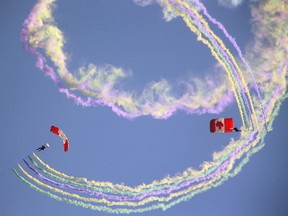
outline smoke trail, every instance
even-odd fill
[[[52,61],[57,71],[58,77],[61,77],[61,83],[55,82],[59,84],[59,91],[77,103],[86,106],[110,106],[115,113],[126,118],[135,118],[144,115],[151,115],[156,118],[167,118],[174,114],[177,110],[183,110],[189,113],[220,113],[232,100],[231,96],[227,90],[227,84],[225,80],[220,80],[212,84],[199,83],[198,78],[190,78],[188,82],[184,82],[187,90],[182,96],[175,96],[173,92],[175,88],[165,80],[148,84],[140,95],[133,93],[120,90],[114,88],[116,83],[128,75],[123,69],[112,66],[97,66],[90,64],[88,67],[79,69],[80,78],[76,79],[69,71],[66,64],[66,57],[63,50],[64,42],[63,32],[54,25],[55,21],[52,16],[52,8],[55,1],[39,0],[29,16],[24,23],[24,27],[22,33],[22,38],[26,47],[37,56],[38,62],[42,62],[42,66],[38,66],[44,73],[48,73],[46,68],[48,68],[47,61],[37,50],[43,50],[48,58]],[[217,91],[216,97],[206,101],[202,99]],[[76,90],[81,92],[88,98],[78,96],[73,93],[71,93]],[[55,72],[49,67],[49,74],[53,74],[53,77],[57,77]],[[207,77],[210,83],[216,78],[214,77]],[[198,89],[196,91],[191,89]]]
[[[23,177],[14,169],[15,174],[24,182],[37,191],[57,200],[85,208],[112,213],[137,213],[159,209],[165,210],[177,204],[190,199],[196,195],[222,184],[230,178],[238,174],[253,155],[264,147],[264,140],[267,132],[272,130],[272,123],[277,116],[282,102],[288,97],[287,92],[288,58],[287,1],[276,0],[264,2],[252,8],[254,39],[253,44],[249,45],[245,59],[236,43],[227,32],[223,25],[210,16],[204,6],[198,0],[194,0],[191,5],[179,0],[170,0],[161,5],[166,11],[182,17],[190,30],[198,36],[198,40],[207,45],[213,55],[226,71],[230,82],[230,86],[225,82],[221,82],[220,86],[215,85],[221,96],[215,101],[208,103],[201,98],[201,91],[191,95],[189,91],[179,99],[173,98],[173,88],[166,82],[153,83],[150,87],[154,91],[163,93],[163,103],[159,104],[155,98],[149,97],[148,108],[143,106],[136,98],[123,91],[119,93],[113,89],[114,84],[121,78],[125,77],[125,71],[112,67],[99,69],[92,65],[88,67],[87,72],[82,70],[83,76],[78,80],[70,74],[66,68],[66,58],[62,49],[64,40],[61,31],[52,24],[52,4],[55,1],[39,0],[26,21],[22,36],[28,50],[34,53],[37,57],[37,66],[59,85],[60,91],[85,106],[100,105],[112,107],[113,111],[127,118],[132,118],[146,114],[159,118],[166,118],[170,116],[178,109],[182,109],[190,113],[198,113],[200,108],[206,110],[202,113],[210,112],[213,107],[218,106],[220,112],[232,99],[225,99],[228,89],[232,86],[235,99],[241,115],[246,118],[251,114],[259,128],[267,127],[268,130],[245,131],[237,141],[232,140],[224,149],[218,152],[214,152],[212,161],[203,162],[200,170],[188,168],[182,173],[174,177],[168,177],[150,183],[133,187],[105,182],[93,181],[83,178],[69,176],[52,168],[41,160],[37,155],[33,154],[33,158],[29,157],[31,164],[23,160],[34,177],[19,164],[18,168],[23,173]],[[193,7],[197,4],[208,20],[219,27],[233,45],[246,68],[252,81],[251,83],[247,81],[239,68],[235,59],[225,47],[224,43],[213,33],[204,19]],[[46,54],[56,65],[57,73],[48,64],[44,56],[36,50],[43,49]],[[72,89],[78,89],[90,97],[86,100],[71,93]],[[254,85],[257,94],[252,96],[248,89],[249,83]],[[151,92],[143,90],[145,97],[150,96]],[[97,197],[84,197],[83,193],[93,195]],[[197,102],[195,107],[191,104],[191,100]],[[63,79],[70,88],[63,86]],[[151,111],[155,104],[157,109]],[[247,62],[251,62],[251,70]],[[104,90],[107,95],[103,95]],[[94,90],[90,91],[91,86]]]
[[[264,117],[266,130],[267,130],[267,124],[266,117],[264,113],[264,107],[263,105],[261,93],[260,94],[259,88],[255,79],[253,75],[250,67],[245,59],[242,54],[241,50],[237,44],[234,38],[230,35],[229,34],[224,26],[214,18],[211,17],[206,8],[199,0],[194,0],[194,1],[203,11],[203,13],[212,23],[217,25],[218,27],[224,34],[229,40],[232,44],[236,50],[241,60],[244,64],[251,77],[259,99],[259,103],[261,104],[261,109],[263,113]],[[248,93],[249,100],[251,104],[251,96],[250,97]],[[241,76],[244,83],[245,83],[243,76]]]
[[[249,111],[249,115],[251,115],[250,108],[246,97],[243,93],[246,90],[253,112],[254,117],[255,115],[253,104],[251,101],[251,97],[245,81],[242,80],[245,90],[240,82],[238,73],[240,74],[240,78],[242,73],[234,58],[228,49],[224,45],[222,40],[215,35],[209,27],[208,24],[198,12],[187,4],[185,2],[181,3],[178,1],[174,1],[170,0],[169,2],[173,5],[175,5],[181,9],[179,13],[178,10],[174,10],[173,12],[180,16],[182,16],[187,25],[191,30],[193,32],[198,36],[197,40],[199,40],[208,46],[212,54],[217,60],[224,68],[227,73],[232,86],[233,91],[237,102],[243,125],[245,125],[243,115],[244,113],[247,118],[247,115],[240,95],[236,93],[235,79],[238,84],[240,88],[240,93],[241,91],[246,105]],[[207,40],[202,37],[202,33],[212,42],[212,46]],[[193,18],[192,20],[187,17],[187,15],[182,13],[183,11]],[[168,10],[173,10],[173,8],[168,4]],[[232,65],[231,60],[233,63]]]

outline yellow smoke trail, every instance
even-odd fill
[[[114,205],[121,205],[134,206],[143,205],[150,202],[155,201],[163,202],[167,202],[173,199],[190,193],[196,190],[197,189],[199,189],[207,187],[215,182],[219,180],[229,173],[233,168],[233,165],[236,159],[239,159],[246,152],[245,148],[244,150],[240,151],[239,152],[226,168],[226,169],[221,172],[217,176],[210,180],[196,185],[191,186],[187,189],[169,194],[169,196],[165,197],[157,197],[153,196],[145,199],[141,201],[137,202],[129,203],[131,202],[111,202],[103,201],[103,198],[101,201],[97,200],[95,201],[98,202],[105,203],[111,206]],[[243,138],[243,140],[236,142],[234,146],[239,147],[242,145],[242,141],[247,139]],[[87,179],[81,178],[69,177],[70,179],[77,180],[85,180]],[[139,187],[135,187],[137,188],[131,188],[131,191],[136,192],[138,191]],[[259,141],[259,137],[252,142],[256,145]],[[40,160],[42,165],[46,164],[38,157],[34,154],[35,155],[37,160]],[[154,183],[147,185],[149,188],[153,188],[155,186]],[[57,171],[56,173],[60,174],[61,176],[68,177],[68,176]],[[248,148],[247,146],[246,148],[248,152],[249,148],[255,146],[253,145]],[[105,186],[112,185],[111,183],[106,184],[105,182]],[[171,181],[175,183],[175,179],[172,178]],[[55,170],[53,170],[48,166],[49,169],[55,172]],[[90,200],[89,201],[93,202],[96,200]],[[86,182],[90,185],[90,181]],[[98,182],[92,181],[94,182],[92,183],[100,183]],[[226,150],[230,151],[229,147]],[[60,192],[58,191],[54,191],[58,193]],[[120,190],[123,188],[119,188]],[[190,174],[187,175],[191,175],[191,172]],[[85,199],[84,197],[82,200]],[[136,189],[137,191],[134,190]]]
[[[217,40],[223,50],[225,50],[228,55],[232,61],[240,77],[246,93],[248,97],[249,102],[252,110],[252,114],[254,119],[254,122],[258,129],[259,131],[259,127],[256,113],[254,107],[254,106],[249,89],[245,80],[243,76],[243,74],[234,57],[231,53],[229,49],[227,48],[223,42],[210,28],[208,24],[204,18],[198,13],[198,11],[193,8],[185,2],[180,1],[178,0],[174,0],[177,2],[184,5],[187,8],[192,11],[196,15],[206,28],[211,35]]]
[[[235,97],[238,107],[240,115],[243,125],[245,125],[244,116],[243,118],[243,113],[235,87],[235,85],[232,78],[226,65],[221,59],[215,51],[213,46],[210,43],[210,42],[203,38],[201,32],[193,25],[189,21],[189,17],[188,17],[184,14],[174,9],[173,9],[171,5],[167,3],[167,10],[177,14],[177,15],[182,17],[186,24],[192,32],[196,34],[197,36],[197,40],[202,42],[204,44],[209,48],[211,53],[216,59],[223,67],[227,73],[229,81],[230,81],[233,93]],[[204,19],[201,17],[199,17],[199,19]]]
[[[169,196],[165,197],[161,197],[153,196],[149,197],[137,202],[121,201],[116,202],[114,201],[110,201],[104,198],[100,199],[94,198],[89,198],[81,196],[77,194],[70,193],[46,184],[40,181],[29,174],[28,174],[22,166],[18,164],[19,169],[23,172],[23,174],[33,181],[37,184],[52,191],[56,193],[58,193],[64,196],[76,198],[76,199],[87,202],[91,202],[105,204],[108,206],[125,206],[136,207],[141,206],[154,201],[163,202],[168,202],[175,198],[188,194],[198,189],[204,188],[212,184],[217,181],[231,169],[234,168],[232,164],[228,166],[230,168],[225,170],[221,173],[222,174],[215,177],[208,181],[195,185],[191,186],[184,190],[178,192],[170,193]]]
[[[29,44],[36,48],[43,48],[47,56],[50,58],[57,69],[58,75],[66,81],[71,90],[77,89],[87,96],[91,96],[95,98],[102,99],[110,103],[123,107],[126,112],[137,115],[140,111],[142,115],[150,115],[160,118],[169,112],[169,107],[185,106],[191,109],[198,109],[202,107],[213,107],[213,104],[217,104],[218,98],[222,98],[225,93],[223,90],[224,83],[216,90],[220,93],[210,100],[203,100],[203,92],[206,92],[207,88],[199,88],[203,85],[197,85],[198,92],[197,92],[192,95],[188,92],[179,99],[177,99],[170,95],[172,87],[166,82],[154,83],[146,89],[144,90],[142,95],[139,99],[133,97],[133,93],[118,91],[117,98],[113,93],[113,88],[115,83],[118,79],[126,76],[124,71],[120,68],[111,67],[107,69],[90,65],[86,71],[82,68],[79,69],[80,76],[79,80],[67,71],[66,62],[67,58],[63,50],[64,44],[64,37],[62,32],[53,24],[54,20],[52,16],[52,8],[54,1],[41,0],[37,5],[35,16],[36,23],[31,22],[28,26],[29,34]],[[161,103],[154,102],[153,92],[157,92],[157,95],[161,95]],[[87,82],[88,89],[79,87]],[[199,84],[196,79],[192,79],[192,83]],[[239,99],[235,96],[236,99],[239,107]],[[149,98],[152,95],[151,101],[145,99]],[[242,122],[244,122],[242,111]],[[234,88],[234,95],[236,90]]]
[[[250,143],[235,155],[235,158],[229,162],[229,166],[224,170],[217,177],[210,180],[190,187],[184,190],[172,193],[167,197],[150,197],[138,202],[131,203],[129,202],[109,202],[103,199],[89,199],[75,194],[71,194],[63,191],[64,195],[61,190],[55,188],[56,190],[48,188],[49,189],[66,196],[70,196],[76,199],[80,199],[89,202],[103,203],[110,206],[115,205],[120,205],[135,206],[144,205],[149,202],[157,201],[162,202],[167,202],[172,199],[187,194],[192,194],[195,190],[209,188],[219,185],[229,177],[240,171],[237,166],[236,169],[233,164],[246,154],[246,159],[250,154],[255,153],[253,148],[258,146],[262,148],[263,140],[262,140],[266,133],[262,131],[258,133]],[[47,165],[38,157],[33,153],[35,158],[45,167],[51,171],[65,178],[71,179],[75,181],[83,181],[89,184],[94,184],[100,186],[107,187],[134,192],[138,192],[144,189],[151,188],[161,184],[169,184],[182,179],[187,176],[191,178],[197,176],[201,176],[210,168],[214,166],[216,161],[228,155],[230,151],[242,146],[249,134],[244,132],[236,143],[231,141],[221,152],[213,153],[213,161],[209,162],[203,162],[201,171],[197,171],[189,168],[180,176],[176,176],[175,178],[166,178],[162,180],[154,182],[148,185],[141,185],[134,188],[122,185],[115,185],[109,182],[103,182],[89,181],[85,178],[77,178],[66,175],[51,168]],[[274,108],[281,98],[283,98],[287,89],[287,61],[285,62],[286,64],[283,68],[283,72],[280,76],[277,70],[281,64],[281,62],[288,58],[284,55],[288,53],[272,52],[275,53],[274,58],[269,67],[269,73],[271,70],[271,80],[265,83],[265,78],[261,78],[261,83],[267,94],[265,104],[267,108],[267,117],[272,121],[275,117],[275,112]],[[195,27],[192,25],[189,29],[193,28],[199,40],[209,47],[213,56],[216,58],[213,54],[217,55],[211,44],[201,36]],[[276,86],[281,87],[281,92],[277,96],[270,98]],[[35,182],[32,177],[24,170],[24,174]],[[234,95],[237,96],[235,88],[234,90]],[[186,24],[190,21],[186,18]],[[260,126],[262,127],[264,123],[262,121]],[[22,172],[23,168],[19,165]],[[42,186],[47,188],[44,183]],[[233,166],[236,170],[232,170]],[[226,67],[226,72],[229,74]],[[278,32],[274,37],[276,38]],[[271,127],[272,123],[268,125]]]

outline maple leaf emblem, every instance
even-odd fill
[[[220,129],[220,131],[223,126],[224,128],[224,125],[221,121],[217,121],[216,123],[216,127]]]

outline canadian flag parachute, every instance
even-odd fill
[[[210,132],[213,133],[222,133],[233,132],[234,125],[234,121],[233,118],[218,118],[216,119],[212,119],[210,122]]]
[[[50,131],[51,132],[59,136],[63,140],[64,150],[66,152],[68,151],[69,147],[69,142],[66,136],[62,130],[55,126],[51,126]]]

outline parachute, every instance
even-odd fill
[[[59,136],[63,140],[64,150],[66,152],[68,151],[69,147],[69,142],[66,136],[62,130],[55,126],[51,126],[50,131],[51,132]]]
[[[280,106],[287,97],[287,76],[288,72],[287,55],[287,8],[283,5],[286,0],[267,0],[253,6],[252,14],[253,40],[247,49],[248,62],[252,62],[254,70],[261,79],[255,80],[251,70],[234,38],[228,32],[224,26],[210,15],[201,0],[178,0],[160,1],[166,16],[170,19],[175,16],[182,17],[184,22],[197,39],[206,46],[217,61],[216,70],[221,66],[222,70],[228,76],[214,80],[212,76],[204,75],[203,83],[198,77],[191,76],[187,79],[176,83],[184,83],[184,92],[179,92],[165,80],[147,84],[140,94],[122,90],[117,83],[120,78],[126,78],[126,72],[120,68],[112,66],[106,67],[90,64],[85,68],[80,68],[76,76],[69,72],[65,50],[63,46],[65,39],[53,16],[53,6],[56,1],[38,0],[25,21],[21,33],[24,47],[37,58],[37,67],[55,82],[60,92],[79,105],[86,106],[107,106],[118,115],[130,119],[142,116],[149,115],[158,119],[166,119],[179,110],[183,110],[190,114],[222,113],[229,104],[236,103],[239,110],[239,117],[242,121],[242,127],[245,134],[236,141],[232,138],[221,150],[214,152],[211,161],[206,161],[199,165],[200,169],[188,168],[181,173],[145,184],[131,187],[127,185],[87,179],[80,177],[69,176],[50,167],[34,154],[25,161],[25,168],[18,164],[19,175],[15,168],[13,170],[20,180],[35,190],[53,199],[78,206],[108,213],[141,213],[152,210],[161,209],[166,210],[175,205],[192,198],[196,195],[222,184],[230,178],[238,174],[248,162],[251,157],[265,146],[264,138],[267,134],[268,130],[263,130],[266,125],[266,115],[269,121],[269,131],[273,122],[279,113]],[[210,120],[210,133],[217,133],[240,132],[238,128],[233,128],[234,122],[233,118],[217,118]],[[56,127],[52,126],[50,131],[62,137],[64,144],[64,149],[68,150],[68,141],[63,133]],[[266,64],[267,54],[273,56],[273,64]],[[224,42],[230,42],[229,48],[235,48],[234,52],[230,52]],[[214,33],[214,29],[223,36],[224,41]],[[213,100],[204,96],[218,94]],[[268,45],[262,38],[272,41]],[[284,7],[274,7],[278,3]],[[232,53],[237,53],[238,57],[234,57]],[[257,83],[261,84],[261,89],[258,88]],[[261,94],[265,99],[262,103]],[[57,43],[50,45],[56,39]],[[251,77],[246,81],[249,73]],[[265,76],[267,72],[271,76]]]
[[[233,118],[219,118],[215,119],[212,119],[210,122],[210,132],[213,133],[222,133],[233,132],[234,128],[234,122]]]

